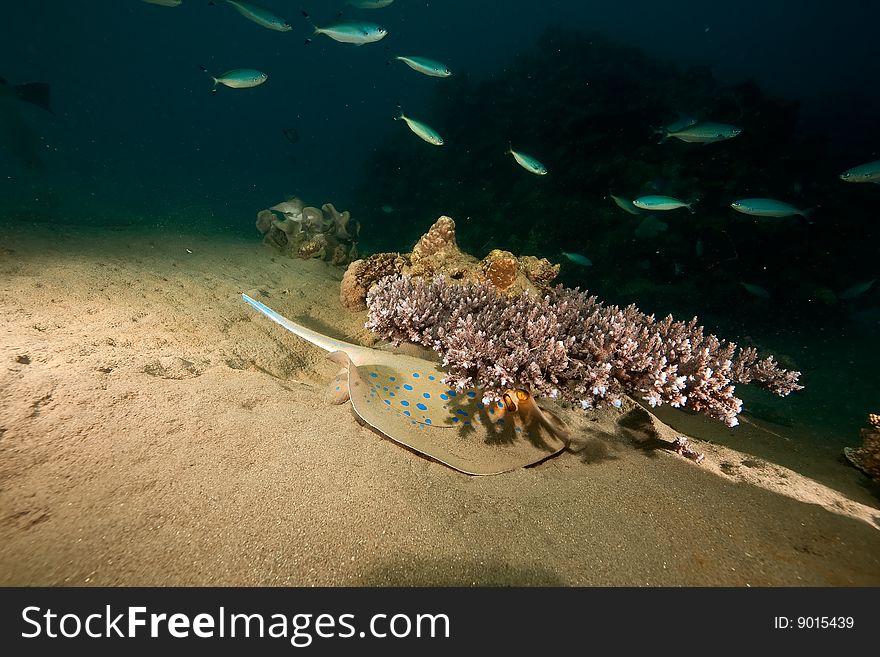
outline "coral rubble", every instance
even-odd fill
[[[861,434],[864,444],[859,448],[845,448],[844,453],[848,460],[856,467],[875,480],[880,481],[880,415],[874,414],[869,414],[868,419],[869,428],[861,428]]]
[[[430,347],[441,355],[448,374],[445,382],[460,389],[477,386],[485,388],[484,402],[497,401],[510,387],[525,387],[537,394],[566,400],[588,409],[604,402],[619,403],[624,393],[635,393],[653,406],[665,403],[698,411],[735,427],[743,402],[734,395],[734,383],[754,383],[782,396],[802,387],[796,383],[801,373],[781,369],[771,356],[760,361],[754,348],[737,349],[737,345],[706,334],[695,318],[688,322],[675,321],[671,316],[658,320],[634,307],[606,306],[580,290],[557,286],[542,297],[528,292],[510,298],[485,281],[451,284],[443,275],[431,281],[398,275],[384,278],[367,293],[369,315],[366,327],[396,342],[407,341]]]
[[[340,293],[343,306],[353,310],[364,309],[367,290],[380,279],[393,273],[431,280],[438,276],[457,282],[488,283],[495,289],[508,295],[513,295],[528,291],[535,293],[547,291],[549,283],[558,275],[560,267],[543,258],[531,256],[516,256],[508,251],[494,250],[481,260],[464,252],[458,247],[454,220],[447,216],[441,216],[417,242],[410,254],[381,253],[351,263],[344,277]]]
[[[259,212],[256,221],[256,228],[264,237],[264,242],[293,257],[322,259],[336,265],[344,265],[357,259],[358,252],[357,248],[360,226],[347,211],[339,212],[332,203],[326,203],[320,208],[306,206],[300,198],[291,197],[281,203]]]

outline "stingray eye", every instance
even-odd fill
[[[517,397],[519,401],[524,401],[528,400],[530,396],[529,392],[523,389],[519,389],[516,393]]]
[[[516,405],[509,393],[505,393],[502,398],[504,404],[507,411],[512,412],[516,410]]]

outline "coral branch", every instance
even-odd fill
[[[675,321],[671,316],[658,320],[631,306],[623,309],[602,304],[584,292],[559,286],[542,298],[526,293],[514,298],[507,297],[488,284],[470,283],[451,285],[441,276],[432,282],[393,275],[379,281],[368,294],[369,316],[366,327],[392,340],[423,344],[439,353],[448,372],[447,383],[458,388],[483,386],[486,400],[497,400],[510,386],[526,386],[538,394],[566,399],[588,409],[604,402],[617,402],[625,392],[637,394],[653,406],[664,403],[689,408],[735,426],[743,404],[734,394],[734,383],[755,383],[783,396],[802,387],[796,383],[800,373],[780,369],[772,357],[759,361],[755,349],[737,350],[737,345],[706,334],[695,318],[688,322]]]

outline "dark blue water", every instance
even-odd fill
[[[468,72],[479,78],[500,74],[517,52],[528,50],[549,24],[600,32],[616,41],[641,47],[652,56],[684,65],[705,64],[725,83],[754,78],[769,92],[805,101],[804,115],[819,121],[834,141],[863,144],[865,161],[877,147],[878,67],[873,33],[880,10],[870,1],[798,3],[781,0],[747,1],[729,5],[680,1],[588,2],[549,0],[542,2],[398,1],[384,10],[362,11],[324,0],[304,4],[318,23],[332,20],[342,8],[347,18],[365,17],[383,23],[391,32],[384,41],[359,48],[319,38],[307,47],[302,43],[311,30],[297,2],[264,1],[295,26],[289,33],[275,33],[248,21],[227,5],[188,0],[178,8],[159,7],[135,0],[94,0],[90,2],[47,1],[6,3],[0,27],[0,73],[12,82],[47,81],[52,85],[55,118],[28,111],[32,124],[46,138],[46,175],[33,183],[40,194],[60,197],[59,204],[75,207],[95,196],[132,211],[204,203],[221,213],[220,220],[233,223],[280,195],[296,191],[317,202],[351,203],[351,189],[362,175],[365,158],[390,133],[402,127],[391,121],[400,100],[412,114],[426,113],[428,96],[440,81],[414,74],[401,64],[385,66],[390,54],[414,52],[437,56],[459,74]],[[235,67],[254,67],[269,73],[269,83],[250,91],[221,88],[214,97],[200,64],[217,73]],[[15,162],[0,158],[5,198],[28,199]],[[294,146],[281,137],[281,128],[296,127],[301,140]]]
[[[214,225],[253,234],[254,213],[293,193],[316,205],[330,201],[361,219],[365,248],[406,251],[436,216],[453,211],[478,218],[509,202],[505,176],[513,176],[500,143],[498,163],[446,171],[437,157],[467,163],[469,123],[523,122],[527,114],[540,119],[529,146],[542,134],[557,144],[575,143],[608,126],[563,127],[564,109],[545,80],[557,71],[534,71],[534,84],[523,86],[522,104],[505,89],[523,57],[536,57],[539,40],[552,49],[554,30],[595,34],[609,43],[639,48],[654,64],[680,71],[704,66],[720,91],[753,79],[759,99],[792,108],[788,125],[775,125],[750,142],[742,135],[738,175],[748,180],[749,167],[776,168],[745,191],[770,195],[775,188],[826,210],[812,230],[794,222],[768,228],[734,221],[722,201],[704,215],[712,261],[690,266],[698,227],[689,216],[653,243],[617,241],[615,219],[590,223],[591,213],[574,215],[565,231],[542,215],[528,188],[544,180],[517,181],[517,214],[510,216],[509,230],[481,234],[479,224],[463,227],[463,245],[480,256],[494,246],[512,249],[537,229],[532,252],[558,260],[561,248],[586,252],[598,265],[588,273],[566,264],[562,281],[589,287],[615,303],[637,302],[648,311],[706,315],[736,336],[748,335],[750,327],[776,326],[800,362],[828,362],[836,357],[852,369],[858,390],[847,396],[846,420],[855,422],[880,389],[870,382],[878,358],[864,349],[880,317],[880,285],[847,304],[815,304],[809,296],[821,286],[836,290],[878,274],[878,186],[848,186],[835,178],[844,168],[880,158],[880,58],[876,57],[876,27],[880,22],[880,5],[866,0],[843,3],[746,0],[737,3],[667,2],[400,0],[383,10],[362,11],[324,0],[304,3],[317,23],[333,22],[341,8],[346,19],[365,18],[387,26],[389,37],[357,48],[320,36],[305,44],[312,31],[297,2],[263,0],[293,25],[291,33],[272,32],[245,19],[225,3],[190,0],[173,9],[133,0],[7,2],[0,17],[0,74],[12,83],[42,81],[51,84],[54,116],[27,105],[19,110],[39,139],[42,167],[27,167],[0,148],[0,199],[6,219],[37,218],[101,224]],[[398,101],[410,113],[460,137],[439,156],[393,119]],[[215,95],[201,65],[215,74],[240,66],[266,71],[269,82],[254,89],[219,89]],[[697,174],[708,170],[692,152],[667,150],[654,169],[640,169],[639,185],[675,186],[669,164],[679,151]],[[452,80],[428,79],[389,59],[396,54],[419,54],[439,58],[455,72]],[[609,208],[603,192],[621,179],[586,180],[552,188],[554,201],[562,205],[589,189],[597,207]],[[396,181],[415,198],[407,216],[382,214],[382,192]],[[614,126],[643,144],[654,143],[651,127],[674,118],[666,108],[632,126]],[[772,144],[777,137],[814,155],[809,163],[766,154],[756,143]],[[738,284],[744,279],[773,288],[774,302],[749,297]],[[451,100],[444,88],[466,79],[477,99]],[[437,112],[444,102],[458,104],[458,125],[441,125]],[[381,168],[396,148],[411,158],[408,169]],[[576,65],[567,59],[559,88],[582,82]],[[606,147],[589,157],[626,163],[627,151]],[[757,102],[741,119],[748,125],[763,126]],[[618,99],[629,101],[634,90],[622,84]],[[281,134],[288,127],[298,131],[295,144]],[[388,204],[408,206],[409,198],[391,198]],[[731,168],[716,162],[715,179]]]

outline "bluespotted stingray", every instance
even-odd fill
[[[330,385],[330,400],[338,404],[350,400],[355,413],[367,424],[392,440],[457,470],[472,475],[499,474],[540,462],[562,451],[570,441],[565,423],[549,411],[540,408],[528,390],[512,389],[504,393],[501,401],[484,405],[480,389],[455,390],[442,383],[445,373],[437,363],[425,359],[368,348],[331,338],[289,320],[243,293],[243,299],[256,310],[301,338],[329,352],[329,358],[344,367]]]

